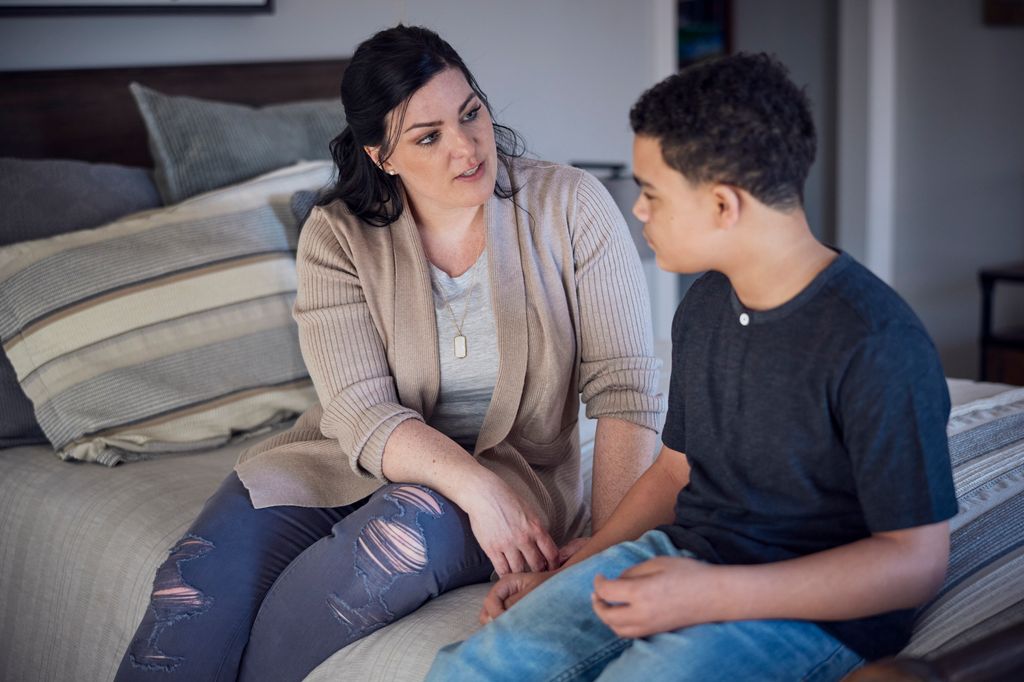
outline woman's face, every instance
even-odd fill
[[[458,69],[448,68],[436,75],[411,96],[390,157],[382,164],[386,172],[394,171],[401,180],[413,204],[422,208],[448,209],[477,207],[485,203],[495,190],[497,158],[492,121],[487,109]],[[397,108],[389,114],[388,126],[397,125],[400,112]]]

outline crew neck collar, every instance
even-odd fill
[[[848,267],[853,260],[846,252],[832,247],[828,247],[837,252],[837,257],[819,273],[815,277],[808,285],[792,298],[777,307],[765,310],[753,310],[744,306],[736,294],[735,290],[730,283],[730,301],[732,309],[742,326],[752,326],[772,322],[783,318],[800,308],[811,299],[832,279]]]

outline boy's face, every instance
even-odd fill
[[[717,234],[715,218],[719,210],[710,184],[694,185],[680,173],[665,163],[659,140],[648,136],[638,135],[634,137],[633,156],[634,176],[641,190],[632,210],[637,219],[644,223],[644,237],[656,255],[657,265],[666,271],[692,273],[713,269],[712,260]]]

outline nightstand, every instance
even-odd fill
[[[992,313],[995,286],[997,282],[1024,284],[1024,262],[999,267],[985,268],[979,271],[979,277],[982,293],[982,309],[980,343],[980,380],[1020,385],[1024,385],[1024,328],[1014,328],[995,332],[992,328],[993,324]]]

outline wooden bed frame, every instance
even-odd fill
[[[127,85],[134,80],[168,95],[186,95],[255,106],[301,100],[339,98],[340,79],[348,63],[347,59],[231,64],[11,72],[0,72],[0,157],[76,159],[86,161],[152,167],[144,125]]]

